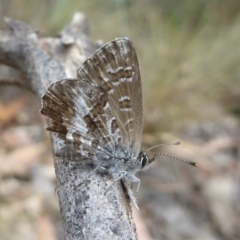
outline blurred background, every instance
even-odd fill
[[[143,90],[144,119],[143,150],[159,143],[181,141],[181,146],[170,146],[153,150],[170,154],[188,160],[197,162],[199,167],[195,168],[170,158],[159,157],[153,167],[141,174],[141,188],[138,195],[140,210],[135,214],[140,240],[160,239],[181,240],[233,240],[240,239],[240,165],[239,161],[240,131],[240,0],[234,0],[110,0],[83,0],[79,1],[67,0],[30,1],[24,0],[0,0],[0,28],[7,29],[2,17],[8,17],[24,21],[47,36],[56,36],[71,20],[76,11],[82,11],[87,17],[92,39],[97,40],[109,41],[117,37],[126,36],[132,40],[137,51],[141,70]],[[30,239],[47,240],[63,240],[63,233],[55,188],[55,179],[51,146],[48,134],[44,129],[45,121],[39,112],[40,106],[40,99],[30,91],[14,86],[6,86],[2,84],[0,90],[0,240]],[[0,67],[0,79],[4,79],[9,69]]]

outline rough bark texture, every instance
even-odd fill
[[[65,161],[55,157],[54,161],[57,183],[57,189],[65,234],[66,240],[79,239],[102,239],[107,240],[119,239],[123,240],[136,239],[136,230],[132,218],[131,209],[128,196],[127,196],[121,183],[116,183],[109,190],[112,181],[106,176],[101,176],[98,174],[93,174],[90,178],[86,179],[92,169],[89,165],[82,165]],[[11,31],[0,31],[0,63],[11,66],[19,70],[23,75],[27,86],[36,92],[39,97],[44,93],[50,84],[67,77],[75,77],[77,69],[87,57],[93,54],[99,46],[91,41],[88,34],[88,29],[85,18],[81,13],[76,13],[71,23],[63,29],[57,38],[42,38],[29,26],[22,22],[14,20],[5,19]],[[56,135],[52,134],[52,140],[53,152],[63,146],[63,142],[58,139]]]

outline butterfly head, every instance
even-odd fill
[[[147,169],[155,159],[156,155],[152,158],[149,158],[148,154],[145,152],[141,151],[139,154],[138,159],[140,163],[140,168],[143,169]]]

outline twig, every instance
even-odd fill
[[[11,85],[27,89],[28,90],[32,91],[32,89],[27,86],[26,83],[21,80],[17,79],[12,79],[8,78],[10,79],[4,78],[0,78],[0,85]]]

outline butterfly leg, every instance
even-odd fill
[[[140,188],[140,183],[141,183],[140,179],[133,175],[132,174],[131,179],[132,182],[136,182],[137,183],[137,187],[136,191],[138,192]]]
[[[74,191],[75,190],[79,187],[86,182],[87,179],[91,177],[93,173],[97,171],[97,169],[102,168],[101,166],[97,166],[97,167],[93,169],[93,171],[89,174],[87,178],[85,178],[85,180],[81,183],[74,187]],[[56,186],[55,191],[55,193],[61,190],[64,186],[59,186],[61,187]]]
[[[127,173],[126,171],[121,171],[123,172],[120,172],[118,177],[115,179],[113,183],[114,183],[119,180],[123,178]]]
[[[80,186],[86,182],[86,180],[90,178],[93,174],[94,173],[100,168],[102,167],[98,166],[97,167],[93,169],[93,171],[86,177],[88,178],[85,178],[83,182],[76,186],[75,187],[75,191],[76,189],[76,188]]]
[[[95,168],[94,169],[88,176],[85,180],[86,181],[93,173],[97,171],[97,169],[101,168],[102,167],[98,166]]]
[[[123,178],[127,173],[126,171],[123,171],[119,173],[119,175],[108,188],[105,192],[104,194],[106,194],[107,191],[112,187],[114,183]]]
[[[132,183],[136,182],[137,184],[136,192],[137,191],[138,192],[140,188],[140,183],[141,183],[140,179],[136,177],[137,176],[130,174],[132,175],[128,175],[124,178],[130,183]]]

